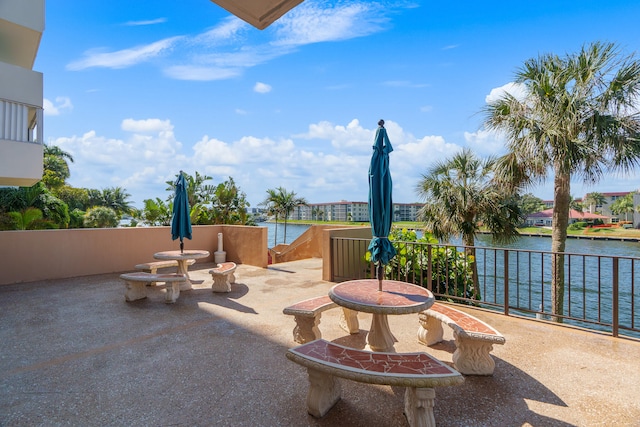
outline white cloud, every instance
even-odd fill
[[[172,121],[155,118],[136,120],[129,118],[122,121],[121,126],[124,136],[119,138],[98,135],[94,130],[81,135],[57,139],[51,142],[73,155],[75,162],[70,164],[71,174],[70,183],[76,187],[97,188],[120,186],[132,195],[131,200],[136,206],[141,206],[144,199],[168,196],[166,182],[173,179],[180,169],[193,175],[196,171],[212,176],[211,185],[222,182],[232,176],[254,206],[265,198],[267,189],[282,186],[315,203],[345,199],[366,202],[368,191],[367,177],[375,130],[362,127],[357,118],[344,125],[325,122],[309,124],[307,133],[280,139],[260,138],[248,135],[233,141],[226,141],[205,135],[190,148],[176,140]],[[391,168],[394,185],[394,200],[401,202],[416,202],[415,185],[432,162],[445,158],[458,151],[462,147],[446,142],[441,136],[425,136],[418,138],[404,131],[398,123],[387,121],[385,125],[394,150],[390,155]]]
[[[70,98],[61,96],[55,98],[55,104],[46,98],[43,99],[43,103],[44,115],[49,116],[57,116],[61,114],[66,110],[72,110],[73,108]]]
[[[329,6],[321,2],[305,2],[288,13],[278,20],[274,25],[277,30],[278,39],[272,42],[276,45],[285,45],[296,46],[313,43],[343,40],[364,36],[381,31],[386,20],[382,9],[376,3],[360,2],[341,3],[334,6]]]
[[[141,26],[154,25],[163,23],[167,22],[167,18],[158,18],[156,19],[149,20],[131,21],[126,22],[122,25],[127,26]]]
[[[257,82],[254,86],[253,90],[258,93],[262,93],[262,94],[271,92],[272,88],[271,86],[265,83],[259,82]]]
[[[482,130],[475,132],[464,132],[464,138],[469,148],[470,148],[476,153],[482,156],[488,156],[493,155],[498,156],[506,153],[506,142],[504,137],[494,131]]]
[[[261,33],[261,37],[255,37],[255,31],[245,22],[233,16],[225,19],[219,24],[198,34],[171,37],[151,43],[113,51],[97,48],[86,51],[82,58],[70,62],[66,68],[75,71],[98,67],[117,69],[130,67],[163,56],[158,64],[164,75],[170,78],[182,80],[207,81],[229,79],[242,74],[244,70],[262,64],[275,58],[295,52],[302,45],[313,43],[342,41],[383,31],[388,20],[387,14],[393,13],[393,6],[381,7],[379,3],[355,2],[333,4],[322,2],[304,2],[278,20],[273,26]],[[164,18],[146,21],[131,21],[125,25],[148,25],[162,23]],[[412,7],[400,5],[395,7]]]
[[[69,70],[76,71],[94,67],[112,68],[116,69],[129,67],[158,56],[173,47],[173,46],[181,37],[171,37],[150,44],[137,46],[132,48],[111,52],[104,52],[103,49],[93,49],[85,52],[84,58],[70,63],[65,67]]]
[[[498,88],[492,89],[485,99],[485,103],[491,103],[496,101],[506,93],[510,94],[519,100],[524,100],[526,95],[526,87],[522,84],[518,83],[510,82]]]
[[[128,119],[123,119],[121,126],[122,130],[130,132],[155,133],[155,132],[172,131],[173,127],[169,120],[151,119],[140,120]]]

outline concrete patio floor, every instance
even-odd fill
[[[307,376],[305,370],[285,358],[286,349],[295,345],[292,339],[293,317],[282,315],[282,308],[297,301],[327,293],[333,284],[321,280],[321,259],[312,259],[275,265],[267,269],[238,265],[237,282],[228,294],[212,294],[208,264],[193,265],[192,279],[203,282],[181,295],[175,305],[164,304],[164,290],[150,287],[148,299],[127,303],[124,299],[124,285],[115,274],[0,286],[0,373],[0,426],[405,426],[402,388],[343,382],[342,400],[322,419],[314,419],[306,413]],[[494,347],[495,373],[492,377],[468,377],[462,386],[436,389],[435,419],[440,426],[640,426],[640,342],[464,308],[503,333],[507,344]],[[450,364],[454,345],[450,334],[444,342],[432,348],[421,346],[416,340],[417,315],[390,316],[389,323],[399,342],[395,345],[398,352],[426,351]],[[338,326],[339,310],[328,310],[319,325],[325,339],[362,349],[371,316],[360,313],[360,334],[349,336]]]

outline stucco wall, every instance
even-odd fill
[[[155,252],[179,249],[179,240],[171,241],[170,227],[145,227],[139,228],[84,229],[21,231],[4,231],[0,232],[0,284],[18,283],[39,280],[128,271],[133,271],[134,264],[151,261]],[[217,249],[219,231],[223,233],[223,243],[227,261],[249,264],[261,267],[267,267],[267,227],[256,227],[215,225],[211,226],[193,226],[193,240],[185,239],[184,248],[209,250],[211,257],[199,260],[198,263],[213,262],[213,254]]]

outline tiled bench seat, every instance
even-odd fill
[[[490,354],[494,344],[505,344],[505,337],[488,324],[470,315],[445,304],[435,303],[433,306],[419,314],[418,341],[428,346],[441,342],[443,338],[443,323],[451,328],[455,339],[456,349],[453,355],[454,366],[460,373],[468,375],[492,375],[496,364]]]
[[[309,380],[309,387],[307,399],[307,409],[312,416],[323,417],[341,397],[341,387],[337,377],[364,383],[406,387],[404,402],[406,416],[410,426],[435,426],[433,408],[435,397],[434,387],[458,385],[465,380],[458,372],[426,353],[378,353],[349,348],[320,339],[302,345],[288,350],[287,358],[307,368]]]
[[[284,309],[283,313],[287,315],[293,315],[296,323],[293,332],[294,341],[298,343],[303,344],[318,339],[322,337],[321,332],[318,327],[319,326],[322,312],[339,306],[331,300],[328,295],[324,295],[299,302]],[[344,307],[341,314],[340,324],[341,328],[351,334],[359,333],[359,324],[357,316],[357,312]]]

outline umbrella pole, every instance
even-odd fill
[[[184,246],[182,238],[180,241],[180,249],[182,255],[183,252],[183,248]]]
[[[379,291],[382,291],[382,285],[384,270],[383,264],[380,262],[377,267],[377,276],[379,284]]]

